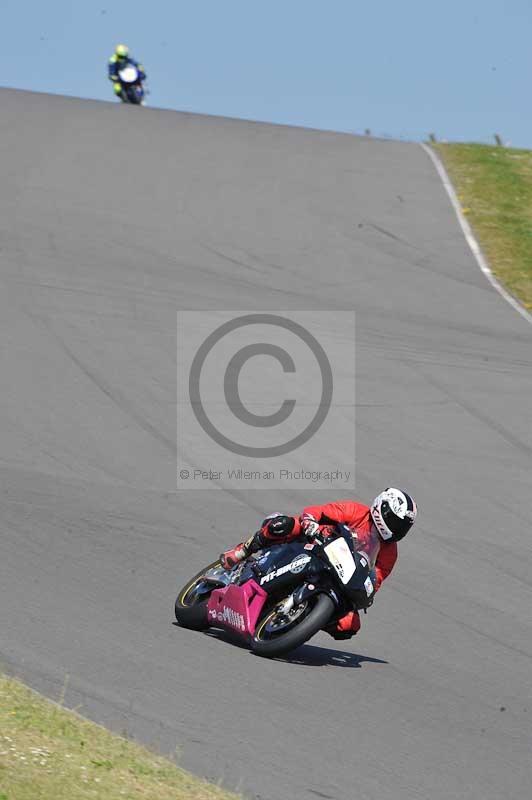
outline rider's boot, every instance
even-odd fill
[[[324,627],[324,630],[332,636],[336,640],[350,639],[354,635],[360,630],[361,624],[360,617],[358,611],[354,610],[349,612],[336,621]]]
[[[253,551],[257,549],[256,534],[253,534],[249,539],[244,542],[240,543],[230,550],[223,552],[220,556],[220,563],[224,569],[230,569],[250,555]]]

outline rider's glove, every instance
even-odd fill
[[[316,519],[312,515],[308,514],[303,514],[300,518],[300,525],[302,533],[308,538],[311,539],[315,538],[315,537],[319,531],[319,525]]]

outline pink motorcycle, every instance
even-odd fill
[[[258,552],[229,570],[224,569],[218,560],[206,567],[187,583],[175,601],[175,616],[181,626],[197,630],[209,627],[222,628],[244,639],[256,654],[267,657],[281,656],[302,645],[321,629],[354,608],[363,610],[372,604],[374,595],[374,565],[379,546],[370,552],[356,549],[356,541],[347,526],[338,525],[326,538],[320,534],[310,542],[297,541],[275,546]]]

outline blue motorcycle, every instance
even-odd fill
[[[122,102],[131,104],[140,105],[144,105],[145,91],[137,67],[133,64],[128,64],[124,68],[118,71],[118,75],[122,90],[120,97]]]

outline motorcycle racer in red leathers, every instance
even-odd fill
[[[299,518],[275,513],[266,517],[260,529],[246,541],[221,554],[220,561],[223,567],[228,569],[258,550],[276,544],[282,544],[303,536],[311,540],[317,535],[327,536],[327,527],[339,523],[347,525],[357,541],[357,549],[376,550],[373,555],[375,592],[379,589],[382,583],[390,574],[397,559],[397,542],[405,536],[412,526],[417,516],[417,507],[413,498],[404,491],[388,487],[376,497],[371,506],[348,500],[306,507]],[[336,640],[350,638],[360,630],[360,618],[357,610],[353,610],[325,628]]]

